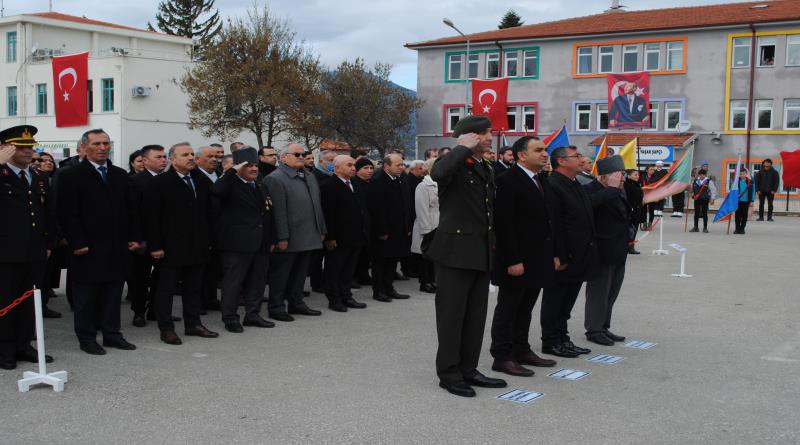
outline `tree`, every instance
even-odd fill
[[[524,24],[519,15],[512,9],[506,12],[501,19],[498,29],[503,29],[520,26]]]
[[[326,127],[336,134],[338,139],[345,142],[352,148],[367,147],[375,149],[382,155],[392,149],[404,149],[409,143],[408,130],[412,122],[412,114],[422,106],[421,101],[407,94],[388,80],[391,70],[391,65],[378,63],[372,70],[368,69],[360,58],[353,62],[343,61],[334,72],[326,75],[323,83],[329,107],[329,114],[322,117]]]
[[[191,127],[200,129],[206,137],[215,135],[227,140],[233,139],[245,130],[255,133],[259,146],[272,145],[275,137],[290,130],[294,119],[293,113],[300,109],[298,104],[303,103],[303,95],[314,88],[307,83],[312,76],[307,75],[320,69],[317,59],[308,52],[303,42],[299,42],[286,21],[273,18],[266,7],[261,10],[254,6],[244,19],[230,20],[221,30],[217,41],[206,49],[205,59],[189,69],[182,80],[182,87],[189,97],[188,107]]]
[[[195,39],[198,43],[194,46],[193,57],[197,60],[202,59],[205,50],[219,33],[222,26],[218,10],[212,10],[215,0],[165,0],[159,4],[156,19],[157,26],[160,31],[170,35],[175,35]],[[152,31],[157,30],[148,21],[148,29]],[[207,15],[205,21],[200,19]]]

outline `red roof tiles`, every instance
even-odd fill
[[[142,29],[95,20],[84,17],[80,17],[54,12],[44,12],[40,13],[22,14],[25,15],[49,19],[58,20],[89,25],[108,27],[127,30],[143,32],[153,32],[146,29]]]

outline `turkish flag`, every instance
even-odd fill
[[[790,152],[780,152],[783,163],[782,173],[784,189],[793,188],[800,188],[800,149]]]
[[[494,80],[472,80],[472,115],[485,115],[492,121],[492,130],[499,131],[508,130],[507,104],[508,79],[506,78]]]
[[[54,98],[56,121],[56,127],[82,126],[88,124],[87,95],[88,71],[88,52],[66,56],[52,57],[53,82],[55,93]]]

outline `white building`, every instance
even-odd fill
[[[60,158],[72,155],[83,132],[93,128],[103,128],[111,137],[114,148],[112,157],[114,164],[127,168],[127,157],[131,152],[148,144],[168,145],[186,140],[196,147],[208,144],[210,140],[188,126],[187,97],[180,89],[180,79],[191,64],[191,39],[57,13],[34,13],[0,18],[0,129],[21,124],[34,125],[40,130],[36,137],[43,148]],[[89,77],[88,101],[89,121],[87,126],[59,128],[55,126],[53,95],[54,91],[51,56],[79,53],[89,51],[88,73]]]

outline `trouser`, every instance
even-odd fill
[[[397,266],[398,258],[386,258],[375,256],[372,257],[372,287],[375,294],[381,293],[388,294],[394,290],[393,284],[395,277]]]
[[[603,264],[599,266],[600,272],[596,278],[587,282],[586,289],[585,317],[584,324],[587,335],[603,333],[609,330],[613,306],[619,294],[624,279],[625,271],[625,263],[621,264]]]
[[[438,343],[436,362],[437,374],[442,381],[455,382],[463,381],[465,376],[476,370],[480,355],[484,332],[488,299],[489,272],[452,268],[436,262],[435,266],[438,279],[438,288],[435,298],[435,303]]]
[[[324,285],[323,270],[323,261],[325,261],[326,252],[323,248],[312,252],[310,259],[310,262],[308,274],[310,277],[310,284],[312,289],[317,290],[322,289]]]
[[[351,287],[352,279],[358,260],[360,247],[336,247],[334,250],[326,252],[324,273],[323,277],[325,294],[331,303],[341,303],[352,296]]]
[[[89,283],[73,282],[72,287],[74,302],[74,325],[76,334],[81,345],[92,344],[96,342],[97,329],[98,323],[101,329],[104,341],[113,342],[123,338],[120,332],[120,307],[124,280]]]
[[[492,339],[490,351],[492,356],[499,361],[516,360],[517,356],[531,351],[529,340],[529,333],[532,316],[532,312],[541,290],[540,288],[529,288],[505,286],[500,286],[491,327],[491,335]]]
[[[221,312],[222,321],[226,323],[239,321],[238,310],[240,296],[244,297],[245,320],[252,320],[260,317],[260,311],[266,284],[266,276],[269,265],[269,254],[261,252],[250,253],[236,252],[220,252],[223,270]]]
[[[30,342],[34,336],[35,319],[34,314],[34,297],[30,296],[0,319],[0,360],[7,361],[15,360],[16,353],[24,351],[30,347]],[[0,263],[0,309],[5,308],[22,295],[34,287],[41,288],[45,264],[44,260],[34,262]]]
[[[647,205],[648,209],[648,221],[651,225],[655,217],[655,212],[657,211],[662,212],[666,201],[663,198],[662,200],[651,203]]]
[[[703,227],[707,229],[708,219],[709,199],[698,199],[694,201],[694,227],[697,228],[700,219],[702,218],[703,222]]]
[[[405,257],[400,260],[401,266],[401,270],[404,275],[414,275],[419,273],[418,271],[420,255],[411,253],[413,254]]]
[[[434,263],[426,259],[420,255],[418,264],[419,278],[419,283],[424,284],[428,283],[433,284],[436,282],[435,275],[435,270]]]
[[[750,205],[750,201],[739,201],[737,209],[735,213],[735,227],[736,231],[744,231],[747,223]]]
[[[217,290],[220,283],[223,267],[220,251],[215,248],[211,250],[211,257],[209,262],[205,265],[202,278],[201,291],[201,304],[203,308],[210,309],[217,306],[218,298]]]
[[[629,230],[629,246],[634,248],[636,243],[635,243],[639,228],[638,224],[635,224],[631,223],[631,230]]]
[[[763,193],[759,193],[759,218],[762,219],[764,218],[764,203],[766,198],[768,205],[768,219],[771,219],[773,214],[773,207],[774,193],[765,193],[761,192]]]
[[[131,303],[131,310],[137,315],[144,315],[147,310],[154,311],[154,299],[157,286],[158,274],[158,269],[154,267],[154,261],[148,253],[141,254],[135,253],[131,262],[129,273],[127,280],[128,288],[128,299]]]
[[[551,347],[571,340],[568,334],[568,321],[571,317],[571,313],[582,285],[582,282],[572,282],[568,283],[560,283],[544,289],[543,294],[541,310],[541,315],[542,343],[543,347]]]
[[[313,251],[303,251],[301,252],[273,252],[269,260],[270,266],[268,274],[269,294],[268,310],[270,314],[286,313],[286,302],[290,310],[298,309],[306,306],[303,300],[303,289]]]
[[[370,266],[370,255],[368,247],[364,247],[360,248],[357,265],[355,270],[354,277],[355,281],[361,284],[369,284],[371,280],[369,272]]]
[[[672,199],[673,213],[683,213],[685,206],[685,194],[686,193],[682,192],[671,196]]]
[[[159,329],[163,331],[174,331],[174,323],[172,317],[173,296],[178,292],[178,283],[181,282],[181,293],[184,325],[187,330],[201,325],[200,313],[201,301],[201,291],[202,275],[204,268],[203,264],[183,266],[170,266],[161,264],[159,281],[155,295],[155,311]]]

